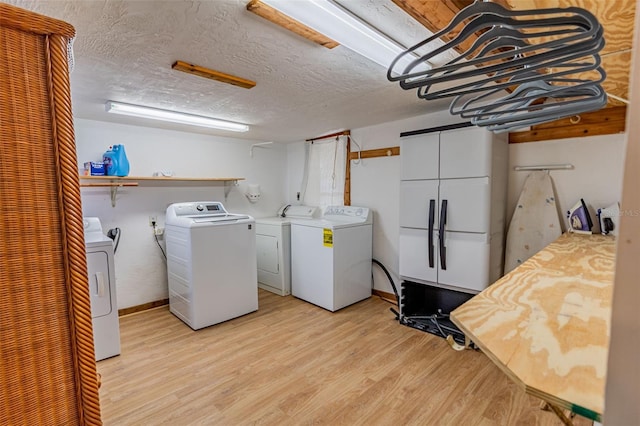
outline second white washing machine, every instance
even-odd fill
[[[307,220],[292,220],[291,227],[292,273],[292,295],[333,312],[370,297],[372,293],[371,271],[372,267],[372,214],[369,208],[349,206],[331,206],[326,208],[322,218]]]

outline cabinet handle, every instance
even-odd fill
[[[439,233],[439,245],[440,253],[439,251],[440,259],[441,269],[446,271],[446,248],[444,244],[447,207],[447,200],[442,200],[441,210],[440,214]]]
[[[429,206],[428,229],[428,253],[429,267],[432,268],[434,267],[434,245],[433,238],[435,215],[435,200],[431,198]]]
[[[104,276],[102,272],[98,272],[95,274],[96,280],[96,295],[99,297],[104,297],[105,293],[105,291]]]

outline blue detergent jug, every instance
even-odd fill
[[[124,146],[118,144],[112,146],[104,153],[103,158],[107,175],[112,176],[118,176],[122,177],[128,175],[130,167],[125,151]]]

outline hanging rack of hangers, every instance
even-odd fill
[[[600,84],[606,79],[599,54],[604,46],[603,29],[595,16],[588,11],[577,7],[528,10],[509,10],[496,3],[477,1],[459,12],[446,27],[400,54],[390,65],[387,76],[390,81],[397,82],[405,90],[417,89],[418,97],[429,100],[453,97],[449,112],[496,132],[506,132],[603,108],[607,102],[607,95]],[[438,55],[459,47],[479,33],[470,47],[443,63],[437,64]],[[449,40],[436,49],[426,48],[433,40],[444,38]]]

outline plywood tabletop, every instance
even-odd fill
[[[604,394],[608,349],[616,246],[613,236],[564,234],[558,239],[469,301],[450,313],[453,322],[482,349],[484,353],[511,378],[528,392],[559,407],[566,408],[591,419],[599,420],[604,408]]]

